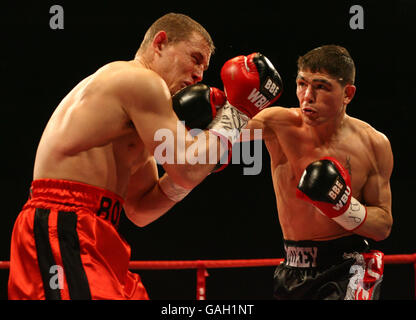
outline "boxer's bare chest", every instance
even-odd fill
[[[304,130],[295,128],[286,133],[282,131],[282,135],[279,138],[279,143],[274,147],[281,149],[281,155],[279,161],[273,162],[273,150],[268,149],[271,152],[273,176],[276,184],[296,187],[304,169],[312,162],[318,160],[323,157],[332,157],[338,160],[350,174],[352,181],[352,187],[354,196],[361,199],[361,191],[367,179],[370,172],[372,157],[372,151],[362,134],[354,130],[345,130],[327,140],[320,139],[312,133]]]

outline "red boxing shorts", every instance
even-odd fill
[[[31,195],[18,217],[14,225],[11,242],[10,271],[8,286],[9,299],[55,299],[133,299],[138,300],[149,298],[138,274],[133,273],[128,270],[130,258],[130,246],[120,237],[117,228],[124,199],[109,191],[82,183],[62,180],[43,179],[32,181]]]

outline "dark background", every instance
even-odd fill
[[[297,57],[322,44],[337,44],[345,46],[354,58],[357,69],[356,83],[357,93],[347,110],[350,115],[366,121],[390,139],[395,159],[395,166],[391,180],[394,224],[390,238],[372,245],[388,254],[416,253],[414,198],[415,189],[413,163],[414,148],[415,64],[415,1],[396,1],[350,1],[190,2],[152,3],[114,1],[71,3],[62,1],[37,3],[2,4],[0,23],[1,47],[0,53],[1,99],[1,189],[0,260],[8,260],[11,231],[14,220],[27,198],[36,150],[42,131],[54,109],[69,90],[81,80],[109,61],[132,59],[147,29],[154,20],[168,12],[185,13],[200,22],[210,32],[217,48],[203,82],[221,88],[219,72],[223,63],[234,56],[259,51],[268,57],[279,71],[284,81],[284,92],[279,101],[279,105],[296,106],[295,83]],[[210,176],[185,199],[157,221],[143,228],[135,227],[123,216],[119,230],[132,246],[132,260],[150,260],[279,258],[283,256],[281,230],[279,226],[270,172],[269,157],[263,145],[263,162],[261,174],[254,176],[242,176],[243,165],[231,165],[224,171]],[[254,268],[210,269],[207,281],[207,299],[271,299],[273,267]],[[158,271],[139,271],[152,299],[195,299],[195,270]],[[412,299],[414,290],[412,265],[386,265],[382,299]],[[52,30],[49,26],[49,9],[55,3],[64,7],[64,30]],[[364,30],[351,30],[349,7],[359,3],[364,9]],[[8,270],[0,270],[0,299],[6,299]]]

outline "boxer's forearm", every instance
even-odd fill
[[[140,227],[143,227],[156,220],[163,215],[173,207],[177,203],[167,197],[161,190],[157,182],[148,192],[138,199],[131,200],[127,200],[124,206],[125,212],[127,217],[136,225]]]
[[[177,150],[173,163],[166,163],[162,166],[174,182],[184,188],[191,189],[198,185],[200,183],[213,171],[214,171],[221,159],[228,150],[221,141],[219,137],[207,131],[204,131],[194,137],[191,141],[187,141],[183,150]]]
[[[393,221],[392,220],[392,216],[384,209],[379,207],[371,206],[366,206],[367,212],[367,216],[363,224],[362,224],[353,232],[364,237],[370,238],[376,241],[380,241],[386,239],[389,235],[391,231]]]

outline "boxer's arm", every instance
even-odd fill
[[[164,81],[154,73],[148,70],[130,71],[125,77],[120,79],[120,90],[119,94],[123,103],[123,107],[128,116],[132,121],[141,139],[149,152],[153,155],[159,145],[164,152],[172,155],[172,162],[163,164],[164,169],[175,182],[185,188],[191,189],[201,182],[214,168],[216,164],[209,164],[207,159],[206,164],[198,163],[194,164],[187,162],[186,153],[189,147],[194,144],[195,149],[199,152],[204,153],[200,156],[208,159],[209,151],[216,149],[217,153],[217,160],[220,160],[220,146],[219,139],[215,137],[209,137],[209,132],[205,131],[192,138],[185,127],[179,120],[172,108],[172,103],[170,94]],[[178,143],[181,139],[184,144],[184,148],[178,148]]]
[[[259,140],[260,138],[263,140],[271,139],[276,136],[274,132],[269,124],[270,117],[275,113],[274,107],[264,109],[251,119],[249,121],[246,126],[243,130],[241,136],[240,134],[240,139],[242,142],[246,141],[255,140]],[[261,130],[261,135],[255,135],[256,130]]]
[[[135,225],[142,227],[156,220],[174,206],[176,202],[169,199],[161,189],[158,183],[159,179],[156,161],[153,157],[149,157],[147,161],[135,170],[130,179],[124,206],[126,215]],[[165,176],[160,179],[164,179],[167,177]]]
[[[367,215],[365,222],[358,228],[354,232],[363,236],[371,238],[377,241],[386,239],[390,233],[393,221],[391,208],[392,196],[391,198],[390,179],[393,167],[393,157],[391,147],[387,138],[380,133],[376,133],[373,138],[373,148],[375,152],[375,159],[374,168],[369,177],[362,191],[363,198],[362,202],[366,205]]]
[[[275,106],[264,109],[261,111],[249,121],[244,130],[248,130],[249,134],[241,135],[241,141],[255,140],[259,139],[259,135],[255,135],[255,129],[261,130],[262,134],[261,136],[263,140],[276,140],[276,135],[283,127],[293,125],[299,120],[299,116],[292,109],[278,106]]]

